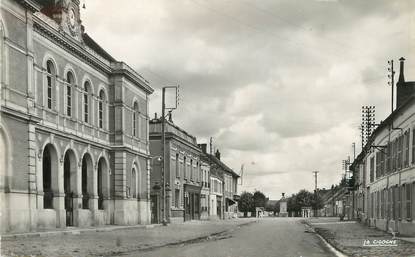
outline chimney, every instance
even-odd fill
[[[200,149],[201,147],[202,152],[206,154],[207,152],[207,144],[200,144],[198,145]]]
[[[403,83],[405,82],[404,75],[404,64],[405,58],[402,57],[399,59],[400,63],[400,71],[399,76],[398,83]]]
[[[406,82],[404,76],[404,63],[405,59],[402,57],[398,60],[400,61],[400,65],[399,78],[397,83],[396,84],[396,108],[398,108],[402,105],[411,97],[415,94],[415,84],[412,82]]]
[[[215,157],[220,160],[221,154],[218,149],[217,149],[215,153]]]

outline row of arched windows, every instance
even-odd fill
[[[46,104],[48,109],[53,109],[56,105],[56,96],[55,92],[56,84],[56,69],[54,64],[50,59],[46,63],[46,93],[47,95],[46,100]],[[69,117],[73,117],[74,95],[75,79],[74,74],[70,71],[68,71],[65,77],[66,83],[64,91],[65,93],[65,115]],[[85,81],[82,87],[82,105],[81,103],[83,116],[82,118],[83,122],[91,124],[91,103],[92,93],[91,85],[89,81]],[[99,128],[103,129],[105,124],[105,103],[106,97],[105,93],[103,89],[101,89],[98,95],[98,124]]]

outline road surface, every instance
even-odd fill
[[[205,257],[272,257],[276,256],[289,257],[293,257],[334,256],[321,240],[313,233],[308,233],[306,227],[302,224],[300,219],[290,218],[264,218],[255,223],[239,227],[226,233],[211,238],[211,239],[187,244],[167,247],[145,251],[131,252],[121,256],[158,257],[164,256],[175,257],[194,257],[198,256]]]

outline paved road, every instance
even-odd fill
[[[157,257],[167,256],[172,257],[192,257],[194,256],[207,257],[272,257],[276,256],[289,257],[334,256],[314,233],[305,233],[305,226],[301,223],[299,219],[285,218],[264,218],[258,222],[237,228],[230,232],[219,236],[210,240],[176,246],[166,247],[150,251],[142,252],[131,252],[122,256]]]

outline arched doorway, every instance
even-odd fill
[[[99,160],[98,164],[97,179],[98,202],[98,209],[100,210],[104,210],[104,200],[108,198],[109,194],[108,181],[108,166],[106,161],[102,156]]]
[[[74,226],[73,203],[74,192],[76,192],[76,171],[77,173],[76,164],[76,158],[74,153],[71,149],[65,152],[64,163],[64,185],[65,201],[64,205],[66,214],[66,226]]]
[[[136,169],[134,166],[131,172],[131,192],[132,198],[137,198],[137,192],[136,194],[137,189],[136,174]]]
[[[44,194],[43,199],[43,209],[54,209],[53,202],[54,197],[53,192],[58,190],[57,175],[58,171],[58,167],[57,154],[55,149],[52,144],[48,144],[44,149],[43,154],[42,167],[43,167],[42,171],[43,179],[43,190]]]
[[[0,151],[0,190],[1,192],[5,192],[7,189],[7,182],[8,178],[7,173],[7,151],[8,149],[6,148],[7,146],[6,142],[3,136],[3,132],[1,126],[0,128],[0,149],[3,149],[1,150]]]
[[[8,141],[6,141],[6,137],[0,122],[0,208],[1,212],[0,219],[0,233],[7,232],[9,229],[10,220],[9,211],[9,199],[7,199],[6,192],[10,191],[9,190],[9,184],[10,174],[11,170],[9,169],[8,165],[10,161],[8,152],[10,151]]]
[[[93,166],[92,159],[89,154],[85,154],[82,160],[82,170],[81,179],[82,199],[82,209],[89,209],[89,204],[90,194],[92,194],[92,184],[92,178],[91,174],[93,174]]]

